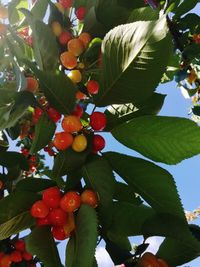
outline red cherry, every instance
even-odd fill
[[[86,14],[87,10],[84,6],[79,7],[75,12],[75,16],[76,14],[77,19],[82,20],[83,20]]]
[[[81,202],[85,204],[87,204],[94,208],[96,208],[98,204],[98,197],[96,193],[97,192],[92,191],[94,190],[86,189],[81,195]]]
[[[62,198],[60,202],[60,206],[62,210],[63,209],[66,212],[73,212],[80,207],[81,202],[81,198],[79,194],[77,192],[73,191],[70,191],[66,193]]]
[[[145,252],[139,260],[138,263],[140,267],[159,267],[159,264],[155,255],[149,252]]]
[[[29,261],[32,260],[33,257],[32,254],[26,251],[25,250],[22,254],[22,256],[25,261]]]
[[[23,239],[18,239],[14,244],[15,249],[22,252],[25,251],[25,247],[26,247],[25,243]]]
[[[97,151],[96,152],[103,150],[101,149],[104,149],[105,145],[105,139],[100,135],[97,134],[93,136],[92,145],[93,151]]]
[[[48,115],[52,121],[54,121],[56,123],[61,119],[61,115],[58,111],[51,107],[50,106],[47,110]]]
[[[55,134],[55,137],[53,141],[54,146],[59,150],[64,150],[71,146],[73,142],[73,138],[72,134],[65,132],[60,132]]]
[[[36,218],[36,225],[39,226],[50,225],[50,222],[48,216],[44,218]]]
[[[59,3],[63,6],[61,7],[68,9],[66,8],[71,8],[73,3],[73,0],[59,0]]]
[[[48,217],[51,224],[55,226],[62,226],[66,223],[67,219],[67,215],[66,212],[64,212],[61,208],[58,208],[51,210],[49,213]]]
[[[43,110],[41,108],[37,107],[34,109],[34,113],[33,113],[36,118],[40,118],[43,113]]]
[[[22,255],[20,251],[17,250],[13,251],[10,255],[10,257],[11,261],[17,263],[22,261]]]
[[[93,112],[90,116],[90,124],[93,130],[100,131],[102,131],[106,126],[107,119],[106,118],[105,114],[101,112]]]
[[[94,80],[90,80],[89,82],[88,80],[87,87],[87,91],[91,94],[98,94],[99,90],[99,83]]]
[[[42,198],[46,205],[50,208],[54,208],[59,207],[59,205],[61,198],[62,195],[60,189],[57,187],[52,187],[50,188],[49,188],[43,191]]]
[[[80,118],[82,117],[83,113],[84,112],[82,107],[78,104],[75,106],[74,112],[73,110],[72,115],[76,116]]]
[[[31,212],[30,210],[32,216],[36,218],[44,218],[48,215],[49,211],[49,209],[45,203],[44,201],[40,200],[38,201],[37,201],[32,205],[31,210]]]
[[[63,240],[67,238],[68,237],[65,232],[64,229],[64,227],[62,226],[53,226],[51,231],[54,238],[58,240]]]
[[[68,45],[67,44],[72,38],[72,37],[71,33],[67,31],[63,31],[59,37],[58,39],[60,44],[64,46],[64,45]]]

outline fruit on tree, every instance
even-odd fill
[[[26,251],[25,250],[22,254],[22,256],[25,261],[29,261],[32,260],[33,256],[32,258],[32,254]]]
[[[23,239],[19,239],[15,241],[14,245],[15,249],[22,252],[25,251],[25,247],[26,249],[25,243]]]
[[[77,18],[78,19],[82,21],[85,17],[87,10],[84,6],[79,7],[77,10],[76,8],[75,14]]]
[[[106,126],[107,118],[106,120],[106,115],[104,113],[100,112],[93,112],[90,116],[90,126],[91,126],[93,130],[98,131],[102,131]]]
[[[145,252],[139,260],[138,263],[139,267],[159,267],[159,264],[155,255],[149,252]]]
[[[48,107],[47,109],[47,113],[51,120],[55,122],[56,123],[61,119],[61,115],[58,111],[51,107]]]
[[[87,96],[83,93],[81,91],[77,91],[76,94],[76,99],[81,100],[85,99]]]
[[[53,142],[54,146],[59,150],[64,150],[71,146],[73,142],[73,137],[70,133],[66,132],[58,132],[57,134],[56,132]]]
[[[72,37],[71,33],[67,31],[63,31],[58,38],[59,43],[64,46],[64,45],[68,45],[67,44],[72,38]]]
[[[67,221],[65,225],[63,226],[64,228],[64,230],[66,234],[67,235],[69,236],[70,235],[73,230],[74,232],[75,227],[75,223],[74,214],[72,213],[67,213]]]
[[[168,267],[168,266],[167,262],[160,258],[158,258],[157,261],[158,261],[159,267]]]
[[[57,226],[63,226],[67,221],[67,216],[65,211],[64,211],[60,208],[54,208],[56,209],[52,209],[49,213],[48,218],[51,224]]]
[[[38,201],[36,201],[32,206],[30,211],[32,216],[32,217],[37,218],[44,218],[48,215],[49,211],[49,209],[45,203],[44,201],[40,200]]]
[[[11,261],[17,263],[22,261],[22,255],[20,251],[16,250],[15,250],[11,252],[10,257]]]
[[[63,8],[68,9],[66,8],[71,8],[73,3],[73,0],[59,0],[59,2],[62,6]]]
[[[38,88],[39,88],[39,84],[37,80],[35,78],[31,77],[27,77],[26,80],[27,85],[26,86],[26,90],[31,92],[33,93],[37,92]]]
[[[36,225],[39,226],[50,225],[50,222],[48,216],[44,218],[36,218]]]
[[[76,84],[76,83],[80,83],[82,79],[82,75],[80,71],[78,70],[71,70],[68,74],[68,76],[72,82]]]
[[[81,195],[81,203],[87,204],[94,208],[96,208],[98,204],[98,197],[96,193],[97,192],[92,191],[94,190],[87,189],[86,190],[85,189]]]
[[[79,117],[73,115],[69,115],[64,117],[61,124],[62,124],[62,127],[64,131],[68,133],[72,133],[79,132],[83,127],[82,125]]]
[[[68,51],[64,52],[60,55],[60,60],[63,66],[68,69],[70,70],[75,68],[77,65],[77,59],[74,55],[74,54]]]
[[[81,135],[77,135],[74,139],[72,145],[72,149],[76,152],[81,152],[85,150],[87,146],[87,139],[82,133]]]
[[[76,192],[74,191],[70,191],[66,193],[62,198],[60,202],[60,207],[66,212],[73,212],[79,208],[81,203],[81,199],[80,195]]]
[[[83,113],[84,112],[82,107],[78,104],[75,106],[74,112],[73,110],[72,115],[73,115],[80,118],[82,117]]]
[[[88,81],[87,85],[87,89],[88,93],[93,94],[98,94],[99,90],[99,83],[98,82],[94,80],[89,80],[91,81]]]
[[[51,187],[43,191],[42,198],[45,204],[50,208],[55,208],[59,207],[59,205],[62,195],[60,189],[57,187]]]
[[[53,32],[56,37],[59,37],[63,31],[61,24],[57,21],[54,21],[53,23],[52,21],[51,28]]]
[[[54,238],[58,240],[63,240],[67,238],[68,237],[65,232],[64,229],[64,227],[62,226],[53,226],[51,231]]]
[[[10,256],[11,255],[6,255],[6,254],[1,258],[0,262],[0,266],[3,267],[10,267],[12,262]]]
[[[84,45],[85,48],[87,48],[92,38],[90,34],[86,32],[83,32],[83,34],[82,32],[78,38],[80,41],[81,39],[81,41]]]
[[[68,49],[68,51],[72,53],[73,55],[77,57],[81,55],[83,52],[85,48],[83,42],[78,38],[74,38],[70,40],[67,45]]]
[[[105,139],[100,135],[96,134],[93,136],[92,143],[92,148],[94,152],[97,152],[103,150],[105,146]]]

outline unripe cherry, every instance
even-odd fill
[[[52,21],[51,27],[53,32],[56,37],[59,37],[61,34],[63,30],[61,25],[58,21],[54,21],[53,23]]]
[[[82,32],[84,33],[81,33],[79,37],[78,37],[82,42],[83,43],[85,48],[87,48],[89,43],[90,43],[90,42],[92,38],[90,34],[86,32]]]
[[[79,132],[83,127],[81,123],[80,118],[76,117],[78,116],[71,115],[67,115],[69,116],[65,116],[64,119],[63,119],[61,124],[64,131],[70,133]]]
[[[74,54],[69,51],[65,51],[67,52],[63,52],[60,56],[60,60],[62,64],[65,68],[70,69],[70,70],[76,67],[77,65],[77,59],[74,55]]]
[[[87,139],[82,133],[81,135],[77,135],[74,139],[74,140],[72,144],[72,149],[76,152],[80,152],[84,151],[87,147]]]
[[[80,83],[82,79],[82,75],[80,71],[78,70],[71,70],[68,74],[68,76],[72,82],[76,84],[76,83]]]
[[[83,43],[80,39],[76,38],[75,38],[73,39],[72,39],[68,42],[67,47],[68,47],[68,51],[72,53],[73,55],[77,57],[81,55],[83,52],[85,48]]]
[[[94,190],[86,189],[86,191],[85,189],[81,195],[81,202],[85,204],[87,204],[94,208],[96,208],[98,204],[98,197],[96,193],[97,192],[92,191]]]
[[[100,112],[93,112],[90,116],[90,126],[91,126],[93,130],[98,131],[102,131],[106,126],[107,121],[106,116],[104,113]]]

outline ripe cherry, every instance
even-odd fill
[[[60,208],[56,208],[56,209],[51,210],[49,213],[48,217],[51,224],[57,226],[62,226],[66,223],[67,219],[67,216],[65,212]]]
[[[36,218],[36,224],[37,226],[41,226],[50,225],[50,222],[48,216],[44,218]]]
[[[99,90],[99,83],[98,82],[94,80],[89,80],[91,81],[88,81],[87,85],[87,89],[90,94],[98,94]]]
[[[11,261],[17,263],[22,261],[22,255],[20,251],[16,250],[12,252],[11,251],[10,257]]]
[[[87,139],[82,133],[81,135],[77,135],[74,139],[73,143],[72,144],[72,149],[77,152],[81,152],[85,150],[87,146]]]
[[[63,240],[67,238],[68,237],[65,232],[63,226],[53,226],[51,231],[54,238],[58,240]]]
[[[32,216],[36,218],[45,218],[48,214],[49,213],[49,209],[45,203],[43,202],[45,201],[40,200],[38,201],[37,201],[32,205],[31,210],[31,212],[30,210]]]
[[[75,227],[75,223],[74,214],[72,213],[67,213],[67,221],[65,225],[64,226],[64,230],[66,234],[66,235],[70,236],[71,232],[74,231]]]
[[[96,131],[102,131],[106,126],[107,119],[106,118],[105,114],[101,112],[93,112],[90,116],[90,124],[93,130],[94,129]]]
[[[71,8],[73,3],[73,0],[59,0],[59,3],[64,7],[62,8],[68,9],[66,8]]]
[[[140,258],[138,262],[139,266],[140,267],[159,267],[159,264],[155,255],[149,252],[147,252],[143,254],[141,258]]]
[[[64,52],[60,55],[60,60],[62,64],[65,68],[70,69],[70,70],[76,67],[77,65],[77,59],[74,55],[74,54],[68,51]]]
[[[83,100],[84,99],[88,97],[83,93],[81,91],[77,91],[76,94],[76,99],[79,100]]]
[[[82,75],[80,71],[78,70],[71,70],[68,74],[68,76],[72,82],[76,84],[77,83],[81,82],[82,78]]]
[[[81,201],[82,203],[90,205],[91,207],[96,208],[98,204],[98,197],[96,193],[97,192],[92,191],[94,190],[86,189],[81,195]]]
[[[31,77],[27,77],[26,79],[27,87],[26,85],[26,90],[31,92],[34,93],[38,90],[39,87],[39,83],[38,82],[35,78]]]
[[[48,110],[47,111],[48,115],[51,119],[53,121],[56,123],[61,119],[61,115],[58,111],[51,107],[50,107],[46,109]]]
[[[167,262],[162,259],[158,258],[157,260],[159,265],[159,267],[168,267],[168,266]]]
[[[81,55],[85,49],[83,42],[79,39],[77,38],[73,38],[75,39],[72,39],[68,42],[67,47],[68,47],[68,51],[72,53],[73,55],[77,57]]]
[[[25,247],[26,247],[25,243],[23,239],[18,239],[14,244],[15,249],[21,252],[25,251]]]
[[[73,137],[70,133],[66,132],[60,132],[55,134],[55,137],[53,141],[54,146],[59,150],[64,150],[71,146],[73,142]]]
[[[7,255],[5,254],[0,261],[0,266],[3,267],[10,267],[12,262],[10,256],[11,255]]]
[[[92,39],[90,34],[86,32],[84,32],[80,34],[79,38],[82,42],[83,43],[85,48],[87,48],[89,43],[90,43],[91,39]]]
[[[86,14],[87,10],[84,6],[79,7],[75,12],[75,16],[76,14],[77,19],[82,20],[84,19]]]
[[[59,207],[59,205],[61,198],[62,195],[60,189],[57,187],[51,187],[43,191],[42,198],[46,205],[50,208],[55,208]]]
[[[64,45],[68,45],[67,44],[72,38],[72,37],[71,33],[67,31],[63,31],[60,35],[58,39],[59,43],[64,46]]]
[[[92,143],[92,147],[94,152],[97,152],[102,150],[103,148],[104,150],[105,144],[105,139],[100,135],[97,134],[93,136]]]
[[[70,191],[66,193],[62,198],[60,202],[60,207],[66,212],[73,212],[80,207],[81,201],[80,195],[76,192],[74,191]]]
[[[22,256],[25,261],[29,261],[32,260],[33,257],[32,254],[26,251],[25,250],[22,254]]]
[[[80,118],[82,117],[83,113],[84,112],[82,107],[78,104],[75,106],[74,112],[73,110],[72,115],[73,115]]]
[[[68,115],[67,117],[66,115],[62,121],[62,127],[64,131],[70,133],[79,132],[82,128],[83,127],[81,123],[80,118],[79,118],[76,116],[72,115]]]

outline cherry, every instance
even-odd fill
[[[2,180],[0,180],[0,189],[1,191],[4,187],[4,184]]]
[[[14,245],[15,249],[21,252],[25,251],[25,247],[26,247],[25,243],[23,239],[17,239],[19,240],[15,241]]]
[[[44,218],[48,215],[49,211],[49,209],[45,203],[44,201],[40,200],[38,201],[37,201],[32,205],[31,210],[31,212],[30,210],[32,216],[35,218]]]
[[[73,142],[73,137],[70,133],[66,132],[60,132],[55,134],[55,137],[53,141],[54,146],[59,150],[64,150],[71,146]]]
[[[62,8],[68,9],[66,8],[71,8],[73,3],[73,0],[59,0],[59,3],[64,7]]]
[[[73,38],[75,39],[72,39],[68,42],[67,47],[68,47],[68,51],[72,53],[73,55],[77,57],[81,55],[85,49],[83,42],[79,39],[77,38]]]
[[[104,150],[105,144],[105,139],[100,135],[97,134],[93,136],[92,143],[92,147],[94,152],[97,152],[102,150],[103,148]]]
[[[79,7],[75,12],[75,16],[76,14],[77,19],[82,20],[83,20],[86,14],[87,10],[84,6]]]
[[[60,208],[56,208],[56,209],[51,210],[49,213],[48,217],[51,224],[57,226],[62,226],[66,223],[67,219],[67,216],[65,212]]]
[[[60,60],[63,66],[68,69],[72,69],[76,67],[77,65],[77,59],[74,55],[74,54],[68,51],[64,52],[60,55]]]
[[[72,149],[77,152],[81,152],[85,150],[87,146],[87,138],[83,135],[77,135],[74,139],[73,143],[72,144]]]
[[[80,118],[82,117],[83,113],[84,112],[82,107],[78,104],[75,106],[74,112],[73,110],[72,115],[73,115]]]
[[[99,90],[99,83],[98,82],[94,80],[90,80],[89,82],[88,80],[87,87],[88,93],[93,94],[98,94]]]
[[[11,261],[17,263],[22,261],[22,255],[20,251],[16,250],[12,252],[11,251],[10,257]]]
[[[25,250],[22,254],[22,256],[25,261],[29,261],[32,260],[33,257],[32,254],[26,251]]]
[[[93,112],[90,116],[90,124],[93,130],[100,131],[104,129],[106,125],[107,120],[105,114],[101,112]]]
[[[49,107],[48,109],[47,107],[47,111],[49,118],[50,116],[50,119],[56,123],[61,119],[61,115],[58,111],[51,107]]]
[[[96,208],[98,204],[98,197],[96,193],[97,192],[92,191],[94,190],[86,189],[81,195],[81,201],[82,203],[90,205],[91,207]]]
[[[90,43],[91,39],[92,39],[90,34],[86,32],[82,32],[84,33],[81,33],[79,37],[78,36],[79,40],[81,40],[84,45],[85,48],[87,48],[89,43]]]
[[[147,252],[143,254],[141,258],[140,258],[138,262],[139,266],[140,267],[159,267],[159,264],[155,255],[149,252]]]
[[[60,202],[60,207],[66,212],[73,212],[80,207],[81,201],[80,195],[76,192],[74,191],[70,191],[66,193],[62,198]]]
[[[45,204],[50,208],[55,208],[59,207],[59,205],[61,198],[62,195],[59,188],[57,187],[51,187],[43,191],[42,198]]]
[[[63,226],[53,226],[51,231],[54,238],[58,240],[63,240],[67,238],[68,237],[65,232]]]
[[[82,128],[83,127],[81,123],[80,118],[79,118],[76,116],[72,115],[68,115],[67,117],[66,115],[62,121],[62,127],[64,131],[70,133],[79,132]]]
[[[75,227],[75,223],[74,214],[72,213],[67,213],[67,221],[65,225],[64,226],[64,230],[66,234],[66,235],[70,236],[71,232],[74,231]]]
[[[73,70],[69,72],[68,75],[68,76],[73,83],[77,83],[81,82],[82,78],[82,75],[80,71],[78,70]]]
[[[67,31],[63,31],[60,35],[58,39],[59,43],[64,46],[64,45],[68,45],[67,44],[72,38],[72,37],[71,33]]]
[[[39,86],[39,84],[37,80],[35,78],[31,77],[27,77],[26,79],[27,87],[26,85],[26,90],[34,93],[38,90]]]
[[[50,225],[50,222],[48,216],[44,218],[36,218],[36,225],[39,226]]]
[[[10,256],[11,255],[4,255],[0,261],[0,266],[3,267],[10,267],[12,262]]]
[[[159,267],[168,267],[168,266],[167,262],[162,259],[158,258],[157,260],[159,265]]]
[[[81,91],[77,91],[76,94],[76,99],[81,100],[85,99],[86,98],[88,97],[83,93]]]

